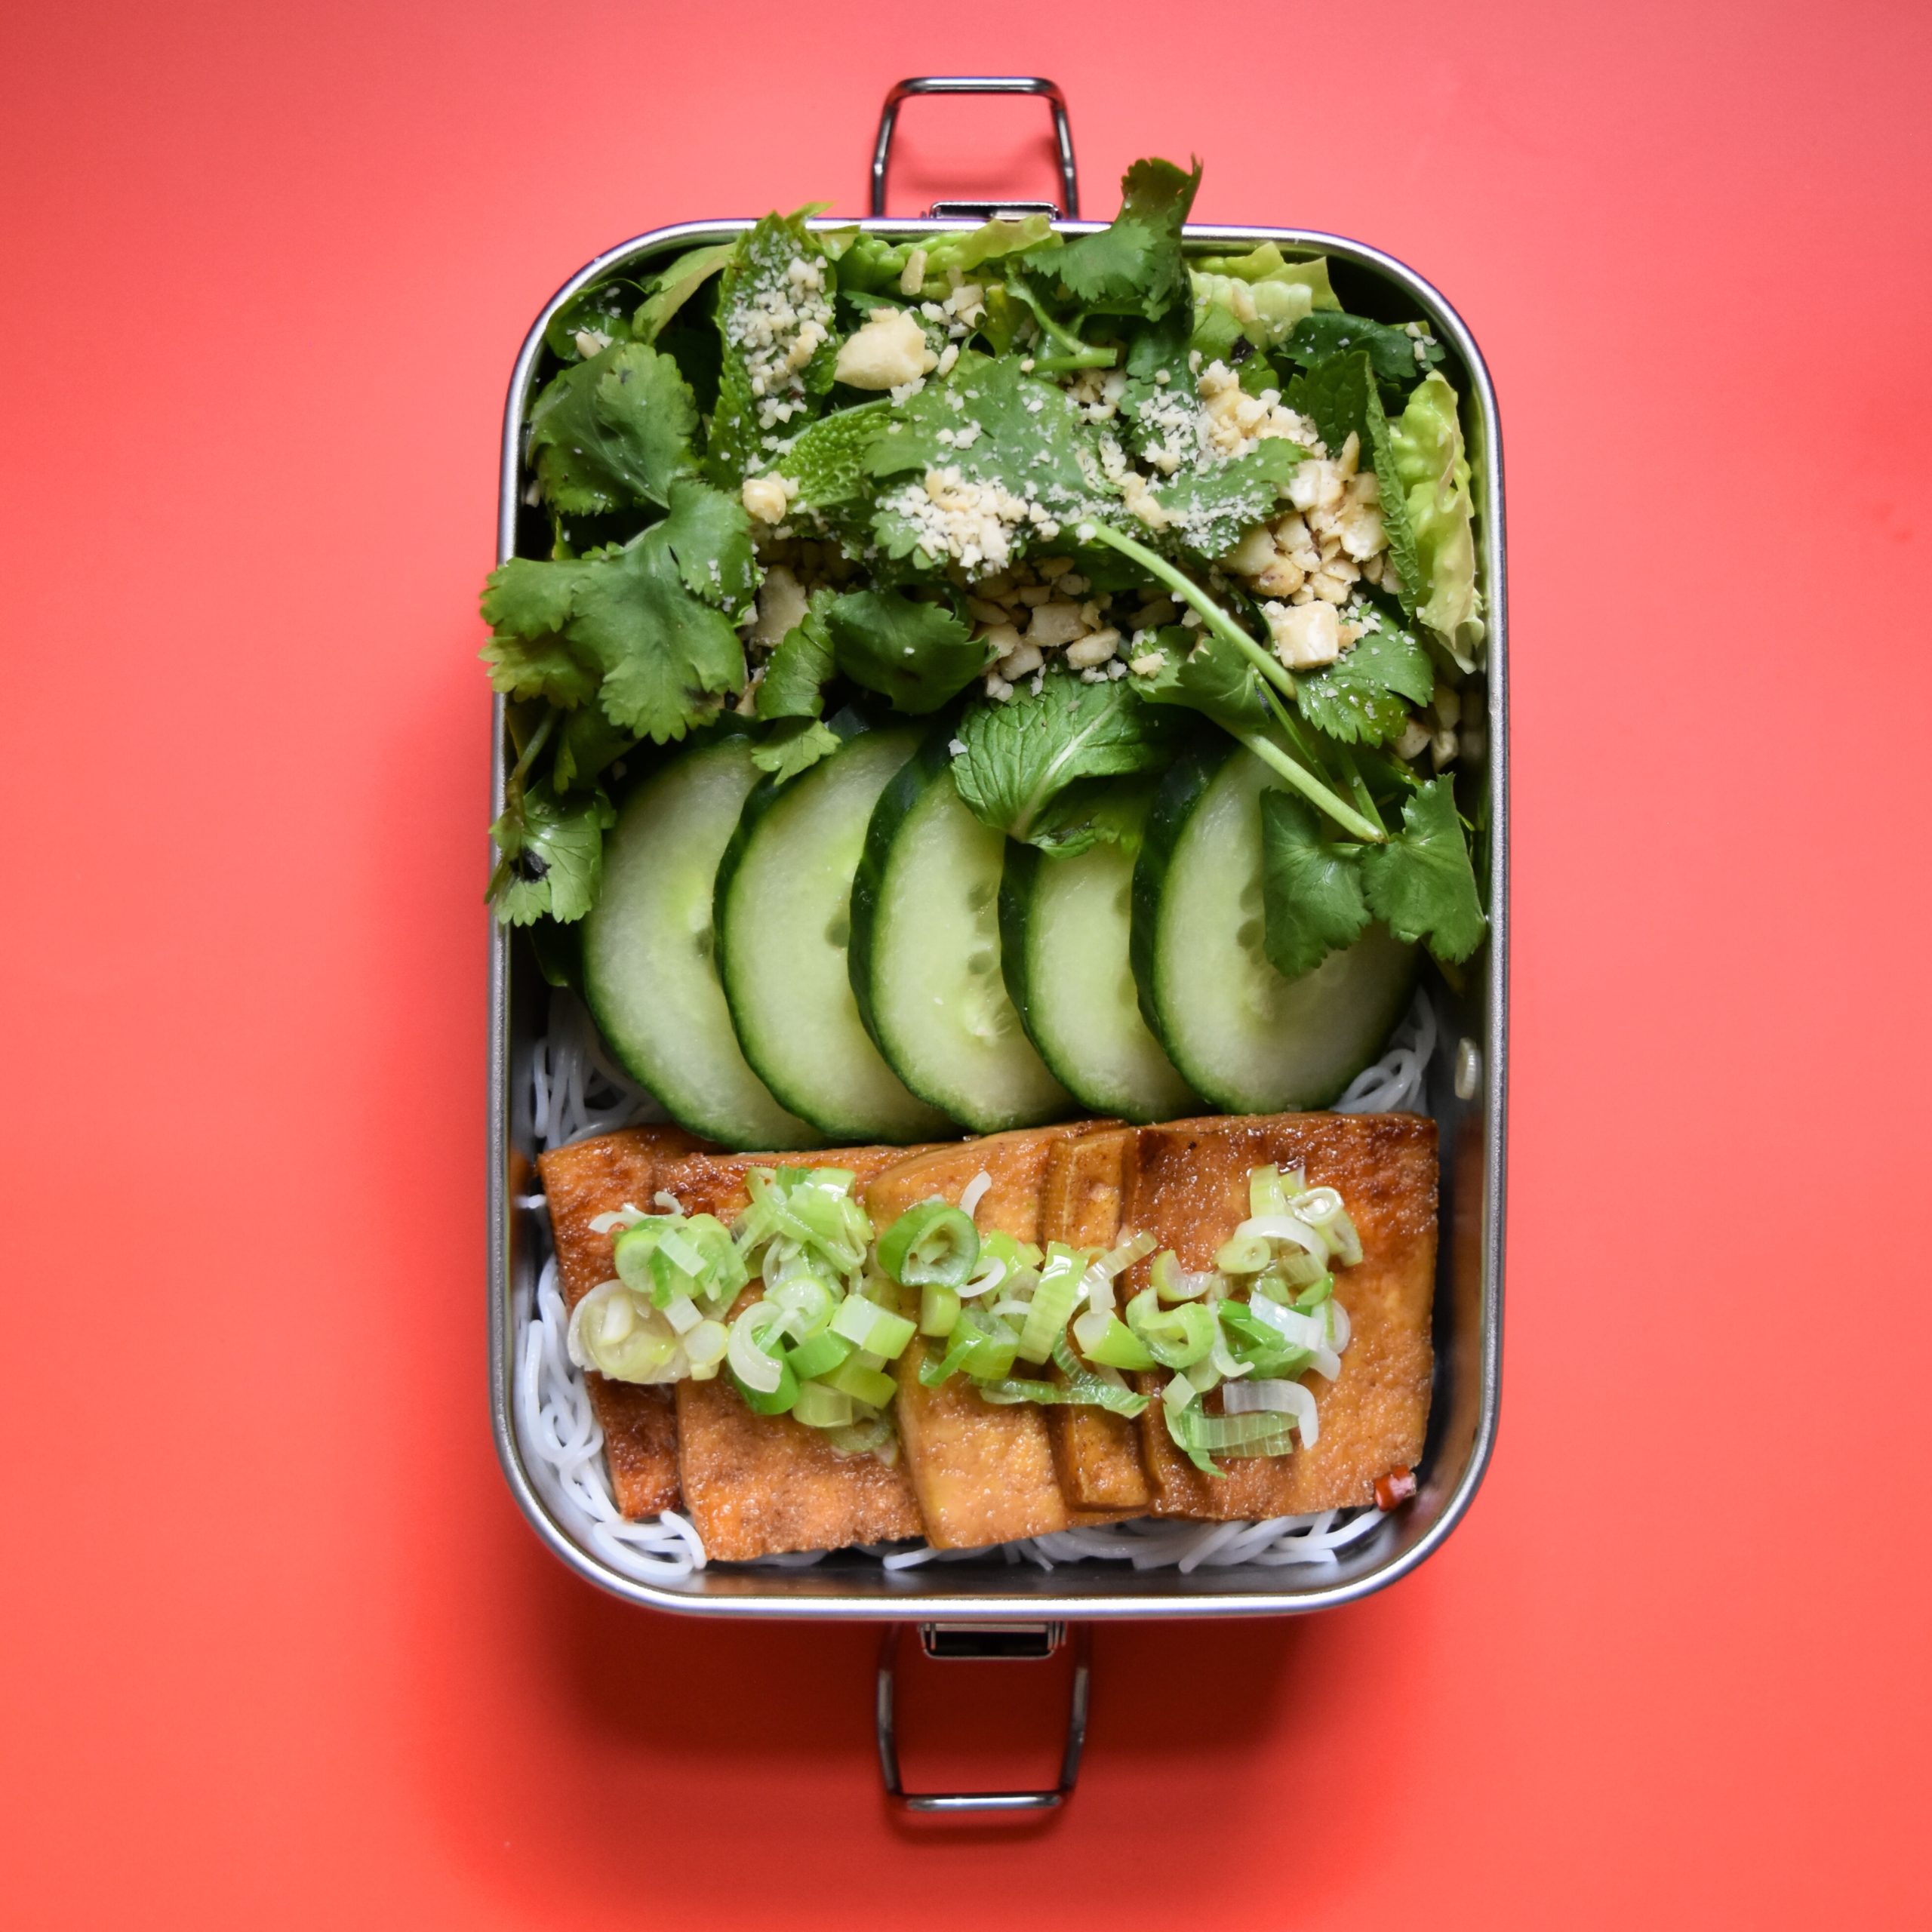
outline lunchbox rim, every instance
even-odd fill
[[[1273,243],[1300,254],[1321,254],[1384,278],[1411,298],[1454,348],[1467,374],[1483,429],[1478,494],[1487,605],[1487,783],[1491,895],[1480,1080],[1483,1095],[1480,1400],[1466,1462],[1432,1523],[1384,1561],[1334,1584],[1279,1592],[1161,1589],[1173,1571],[1086,1570],[1119,1586],[1098,1592],[930,1591],[854,1595],[798,1588],[806,1570],[735,1571],[731,1594],[689,1593],[627,1577],[579,1544],[553,1517],[525,1464],[515,1426],[514,1264],[512,1112],[512,931],[491,919],[488,1004],[488,1367],[492,1433],[500,1466],[521,1514],[541,1541],[577,1574],[614,1595],[645,1607],[692,1616],[878,1621],[1038,1623],[1303,1614],[1361,1600],[1407,1576],[1440,1548],[1464,1518],[1488,1470],[1500,1423],[1506,1225],[1509,851],[1506,583],[1503,466],[1498,406],[1487,368],[1466,323],[1434,285],[1394,256],[1344,236],[1283,226],[1187,224],[1183,235],[1192,253]],[[601,253],[565,281],[537,315],[512,365],[501,446],[497,561],[515,556],[522,483],[524,408],[552,317],[579,291],[618,268],[682,246],[742,234],[755,217],[712,217],[649,229]],[[978,226],[967,217],[814,217],[812,228],[915,238]],[[491,818],[503,810],[507,704],[500,694],[492,705]],[[1093,233],[1106,223],[1055,220],[1056,233]]]

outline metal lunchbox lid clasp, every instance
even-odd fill
[[[1079,219],[1077,173],[1067,107],[1062,90],[1052,81],[1038,76],[915,76],[900,81],[891,89],[883,106],[872,163],[870,213],[874,218],[884,216],[888,171],[900,106],[909,97],[936,94],[1028,94],[1044,98],[1051,109],[1064,205],[1033,201],[935,202],[928,212],[932,217],[987,220],[997,215],[1044,212],[1057,218]]]

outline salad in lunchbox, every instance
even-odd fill
[[[1482,714],[1475,517],[1451,359],[1421,317],[1354,312],[1321,256],[1200,251],[1183,232],[1200,174],[1150,159],[1130,168],[1114,222],[1072,237],[1034,214],[899,239],[798,214],[690,247],[641,281],[616,274],[574,294],[546,328],[550,368],[528,412],[525,551],[491,574],[482,604],[514,750],[489,895],[499,919],[529,928],[546,975],[580,987],[611,1053],[685,1128],[731,1149],[928,1140],[1098,1114],[1138,1121],[1326,1106],[1383,1048],[1426,957],[1453,977],[1487,931],[1457,776]]]

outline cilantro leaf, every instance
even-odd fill
[[[1411,706],[1428,704],[1434,691],[1434,670],[1427,652],[1414,634],[1383,617],[1379,628],[1368,632],[1333,664],[1319,671],[1300,674],[1296,679],[1296,702],[1303,716],[1315,728],[1346,743],[1385,743],[1402,735]]]
[[[734,489],[744,475],[763,467],[768,437],[780,440],[796,433],[817,413],[832,383],[838,346],[833,307],[836,272],[820,238],[806,226],[803,215],[763,218],[740,239],[732,260],[722,267],[716,328],[723,347],[717,407],[711,423],[706,467],[713,481]]]
[[[804,617],[784,635],[767,663],[756,693],[757,715],[765,719],[817,718],[823,715],[823,688],[836,673],[835,653],[824,615],[834,593],[822,588],[812,592]]]
[[[1244,454],[1198,469],[1185,467],[1152,494],[1169,518],[1173,536],[1203,557],[1214,558],[1232,549],[1244,531],[1276,512],[1283,488],[1308,453],[1298,445],[1282,438],[1269,438]]]
[[[1352,349],[1367,353],[1374,374],[1380,382],[1403,389],[1411,386],[1444,358],[1439,344],[1426,344],[1402,329],[1336,310],[1313,312],[1297,321],[1278,346],[1280,354],[1307,368]]]
[[[697,474],[691,443],[698,422],[695,401],[674,360],[645,344],[623,340],[558,375],[538,396],[531,411],[528,445],[545,498],[556,509],[568,514],[596,513],[645,503],[663,505],[674,481]]]
[[[489,575],[481,601],[481,613],[494,633],[481,654],[494,689],[517,700],[543,697],[561,707],[582,705],[595,697],[601,673],[593,656],[574,645],[567,635],[584,567],[574,562],[556,563],[513,558]]]
[[[645,284],[645,300],[633,317],[631,327],[638,340],[651,343],[703,284],[727,266],[737,255],[740,243],[735,240],[694,249],[681,254]]]
[[[579,706],[595,696],[611,724],[662,743],[715,715],[724,695],[741,689],[746,677],[743,649],[732,620],[750,601],[757,578],[747,520],[740,505],[702,484],[684,480],[671,487],[669,515],[625,546],[575,560],[545,562],[515,558],[493,574],[486,586],[483,611],[496,632],[483,654],[497,688],[518,697],[544,696],[560,706]]]
[[[498,919],[506,923],[526,926],[546,915],[562,922],[581,918],[595,902],[601,881],[603,830],[614,821],[615,813],[601,790],[578,804],[560,802],[546,781],[513,788],[503,815],[491,827],[490,835],[503,854],[490,881],[489,900]]]
[[[1426,940],[1437,958],[1454,963],[1468,958],[1481,943],[1487,928],[1450,779],[1443,776],[1420,787],[1404,805],[1404,829],[1383,846],[1365,849],[1361,862],[1365,897],[1371,908],[1398,938],[1411,943]]]
[[[611,723],[599,706],[586,703],[562,713],[558,728],[552,781],[557,791],[568,792],[587,786],[635,744],[633,734]]]
[[[1091,312],[1158,317],[1171,309],[1191,303],[1192,294],[1180,235],[1201,180],[1201,166],[1196,161],[1190,174],[1167,161],[1149,158],[1134,162],[1123,179],[1121,208],[1108,228],[1053,248],[1036,251],[1028,260],[1056,278],[1077,303]]]
[[[838,748],[842,740],[829,727],[814,718],[790,716],[780,721],[752,752],[752,762],[758,770],[773,775],[781,782],[792,777]]]
[[[1359,875],[1364,846],[1324,840],[1312,808],[1291,793],[1270,789],[1262,794],[1264,949],[1272,964],[1287,978],[1297,978],[1315,969],[1329,953],[1352,943],[1368,925],[1371,916]]]
[[[954,758],[952,768],[960,795],[983,823],[1018,840],[1065,845],[1066,821],[1048,819],[1048,808],[1075,780],[1155,771],[1169,762],[1177,720],[1147,704],[1125,679],[1087,683],[1069,672],[1049,672],[1038,695],[1024,685],[1005,702],[977,703],[968,711],[959,731],[965,749]]]
[[[1164,661],[1151,675],[1134,675],[1128,681],[1144,698],[1154,703],[1183,707],[1198,712],[1236,736],[1267,728],[1272,716],[1260,688],[1259,675],[1251,663],[1225,639],[1211,632],[1173,625],[1161,628],[1143,654],[1160,651]]]
[[[897,589],[851,591],[832,598],[825,606],[824,622],[838,669],[856,683],[886,697],[900,711],[921,715],[940,708],[986,667],[988,647],[971,636],[968,626],[945,605],[918,601]]]

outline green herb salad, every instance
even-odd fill
[[[1016,1128],[1091,1111],[1147,1121],[1209,1106],[1245,1113],[1327,1105],[1381,1050],[1426,955],[1453,977],[1487,931],[1472,854],[1480,799],[1457,796],[1466,735],[1479,728],[1483,618],[1473,497],[1451,360],[1423,318],[1381,312],[1388,291],[1275,245],[1204,254],[1183,234],[1201,173],[1151,158],[1130,168],[1114,222],[1074,238],[1033,214],[898,241],[800,213],[689,248],[640,281],[619,273],[580,291],[553,316],[526,429],[528,529],[547,532],[549,555],[507,561],[486,585],[487,660],[515,747],[489,897],[499,919],[530,928],[546,975],[581,989],[614,1055],[685,1126],[727,1146],[777,1149]]]

